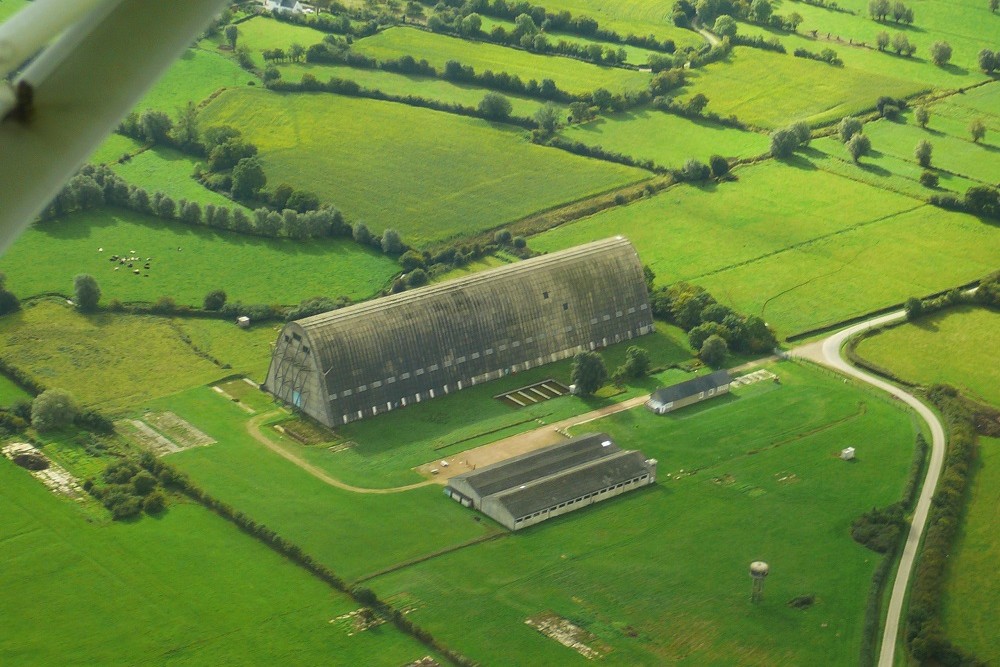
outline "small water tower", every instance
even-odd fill
[[[755,561],[750,564],[749,573],[752,580],[752,590],[751,601],[755,603],[759,602],[762,598],[763,592],[764,580],[767,576],[769,572],[769,567],[767,563],[762,561]]]

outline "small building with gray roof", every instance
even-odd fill
[[[698,377],[673,385],[661,388],[653,392],[645,404],[647,408],[657,414],[664,414],[695,403],[724,394],[729,392],[731,378],[727,370],[720,370],[710,374]]]
[[[591,433],[508,459],[452,478],[445,490],[446,495],[465,506],[479,510],[511,530],[517,530],[648,485],[655,482],[657,462],[634,450],[621,450],[605,433]]]

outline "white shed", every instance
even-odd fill
[[[841,451],[840,456],[841,459],[846,461],[849,460],[853,460],[855,457],[855,447],[847,447]]]
[[[244,328],[248,328],[250,325],[250,318],[246,316],[241,316],[237,318],[237,323],[239,327]]]

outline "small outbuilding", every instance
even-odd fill
[[[847,461],[855,459],[855,447],[847,447],[842,450],[840,454],[840,459]]]
[[[648,485],[655,482],[657,462],[634,450],[621,450],[604,432],[584,435],[451,478],[445,490],[447,496],[466,507],[477,509],[511,530],[517,530]]]
[[[245,316],[241,316],[237,318],[237,325],[241,328],[249,328],[251,322],[249,317]]]
[[[695,403],[724,394],[729,392],[731,379],[728,370],[720,370],[710,374],[694,378],[671,386],[660,388],[653,392],[645,404],[648,409],[657,414],[664,414]]]

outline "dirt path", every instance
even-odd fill
[[[863,381],[885,391],[914,409],[928,424],[932,437],[930,457],[926,475],[914,510],[910,528],[899,563],[887,611],[878,666],[883,667],[892,667],[904,600],[913,571],[914,562],[927,521],[931,500],[944,462],[945,438],[943,426],[933,411],[909,393],[883,380],[851,366],[841,355],[841,350],[848,338],[865,330],[884,324],[905,319],[904,311],[896,311],[849,327],[826,338],[803,346],[792,351],[792,356],[808,359]]]
[[[273,411],[265,414],[255,416],[247,422],[246,429],[250,436],[273,452],[284,458],[316,478],[336,488],[357,493],[374,494],[387,494],[404,492],[432,484],[432,479],[404,486],[388,488],[363,488],[350,485],[334,478],[320,468],[304,460],[267,437],[261,430],[261,423],[282,413],[279,411]]]

